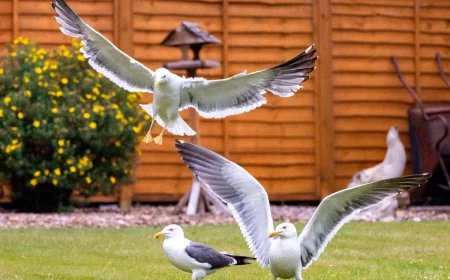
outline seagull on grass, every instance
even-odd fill
[[[165,254],[169,260],[169,262],[177,268],[183,271],[192,273],[192,280],[203,279],[208,275],[215,272],[219,269],[230,266],[245,265],[250,264],[249,260],[253,260],[256,258],[249,257],[232,255],[232,254],[218,252],[212,248],[202,244],[190,241],[184,237],[183,229],[177,225],[168,225],[160,232],[154,235],[154,239],[164,236],[163,249]]]
[[[262,185],[244,169],[238,165],[207,149],[184,141],[177,141],[176,147],[183,160],[202,183],[227,204],[236,220],[247,243],[262,268],[269,266],[274,278],[302,280],[301,272],[320,256],[328,243],[342,226],[349,221],[360,211],[394,196],[403,191],[425,184],[431,174],[412,175],[375,182],[339,191],[326,197],[321,203],[299,236],[294,225],[290,223],[283,223],[274,228],[268,196]]]
[[[66,35],[81,38],[84,45],[81,49],[82,53],[94,69],[127,91],[134,92],[140,91],[155,93],[152,105],[140,105],[152,118],[152,123],[144,141],[148,143],[153,141],[158,144],[162,144],[162,136],[165,130],[176,135],[193,135],[197,133],[180,117],[179,111],[193,106],[202,117],[209,118],[222,118],[250,111],[266,103],[266,99],[261,95],[268,91],[282,97],[289,97],[302,88],[301,83],[309,79],[308,74],[314,70],[313,65],[317,58],[313,56],[316,51],[313,44],[302,53],[285,63],[268,69],[247,74],[244,72],[226,79],[208,81],[202,78],[184,78],[172,73],[168,70],[163,68],[152,71],[120,50],[102,35],[87,24],[68,6],[64,0],[53,0],[52,5],[58,15],[54,18],[61,24],[60,30]],[[156,137],[152,139],[151,130],[155,120],[164,130]]]
[[[406,163],[406,153],[405,148],[400,139],[397,126],[392,126],[389,130],[386,137],[387,149],[384,160],[375,166],[359,171],[353,175],[347,187],[348,188],[381,180],[391,178],[402,176]],[[396,212],[398,205],[397,197],[392,197],[377,205],[368,209],[360,214],[367,215],[373,218],[380,219],[384,219],[395,218]]]

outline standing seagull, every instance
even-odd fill
[[[251,257],[237,256],[226,253],[220,253],[205,245],[188,240],[184,237],[184,233],[181,227],[177,225],[168,225],[160,232],[154,235],[154,239],[164,236],[163,250],[172,265],[183,271],[192,273],[192,280],[202,279],[219,269],[230,266],[251,264],[247,261],[255,259]]]
[[[358,172],[353,175],[347,187],[350,188],[360,185],[370,183],[377,181],[402,176],[406,163],[406,154],[404,146],[401,141],[397,126],[392,126],[389,130],[386,137],[387,149],[385,157],[383,161],[377,165]],[[370,217],[379,219],[383,218],[395,218],[397,207],[398,209],[398,202],[396,197],[384,200],[383,202],[362,212],[361,214],[370,216]]]
[[[226,79],[209,81],[202,78],[188,78],[180,77],[163,68],[158,69],[154,72],[121,51],[97,31],[93,29],[87,24],[68,6],[64,0],[53,0],[52,6],[59,16],[55,17],[56,21],[61,24],[60,30],[66,35],[81,38],[84,45],[80,50],[93,68],[127,91],[154,92],[153,105],[141,105],[153,118],[149,131],[144,139],[146,143],[153,141],[158,144],[162,144],[162,136],[165,129],[176,135],[193,135],[197,133],[179,116],[179,111],[193,106],[202,117],[209,118],[222,118],[250,111],[266,103],[266,99],[262,96],[267,90],[280,97],[289,97],[302,88],[301,83],[309,79],[307,75],[316,68],[312,66],[317,59],[314,55],[316,51],[313,44],[302,53],[289,61],[272,68],[247,74],[244,72]],[[154,140],[151,135],[151,129],[155,120],[164,129]]]
[[[270,206],[267,193],[259,182],[240,166],[209,150],[193,144],[178,140],[176,145],[182,158],[194,174],[215,194],[227,204],[236,220],[247,243],[262,268],[269,266],[274,278],[302,280],[301,271],[309,266],[324,250],[327,244],[344,224],[349,221],[361,210],[380,202],[401,192],[425,184],[431,175],[427,174],[406,176],[377,182],[339,191],[326,197],[321,203],[298,237],[295,226],[290,223],[284,223],[277,226],[275,230],[270,210]],[[275,238],[272,242],[270,238]]]

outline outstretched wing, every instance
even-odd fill
[[[303,269],[307,268],[311,263],[319,257],[328,243],[342,226],[361,211],[386,199],[394,196],[403,191],[424,185],[431,176],[431,174],[417,174],[384,180],[343,190],[330,195],[323,200],[303,230],[298,239],[301,250],[301,261]]]
[[[187,142],[177,140],[176,146],[180,155],[189,168],[199,179],[204,184],[216,195],[222,200],[226,202],[238,224],[245,239],[251,251],[256,257],[258,263],[264,268],[269,264],[268,254],[272,240],[268,238],[269,233],[273,231],[273,224],[268,197],[266,192],[256,179],[240,166],[209,150]]]
[[[275,94],[284,97],[292,96],[295,92],[302,88],[301,83],[309,79],[307,75],[316,68],[312,66],[318,57],[313,57],[316,51],[313,45],[296,57],[280,65],[268,69],[247,74],[245,72],[226,79],[209,81],[204,79],[186,79],[182,86],[180,100],[180,110],[190,107],[194,107],[200,115],[206,118],[222,118],[227,116],[240,114],[254,109],[266,103],[266,99],[262,96],[267,90]]]
[[[60,30],[65,34],[72,37],[77,37],[81,38],[84,45],[81,49],[81,51],[88,62],[95,70],[102,74],[116,84],[128,91],[133,92],[141,91],[146,92],[153,92],[153,72],[142,64],[138,62],[124,53],[116,47],[102,35],[97,31],[93,29],[87,24],[68,6],[64,0],[52,0],[52,6],[59,16],[55,16],[56,21],[61,24]]]

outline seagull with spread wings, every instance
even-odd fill
[[[183,271],[192,273],[192,280],[203,279],[208,275],[215,272],[220,269],[231,266],[245,265],[250,264],[249,260],[254,260],[253,257],[238,256],[223,252],[218,252],[212,248],[185,238],[183,230],[179,225],[168,225],[160,232],[155,234],[154,238],[166,237],[163,243],[163,250],[172,265]]]
[[[195,135],[195,131],[180,117],[179,111],[193,106],[202,117],[209,118],[222,118],[250,111],[266,103],[266,99],[261,95],[268,91],[282,97],[289,97],[302,88],[301,83],[309,79],[308,74],[316,68],[312,65],[318,59],[314,55],[316,51],[313,45],[299,55],[288,61],[277,66],[248,74],[244,72],[226,79],[218,80],[208,80],[201,78],[184,78],[172,73],[166,69],[162,68],[152,71],[120,50],[102,35],[87,24],[68,6],[64,0],[53,0],[52,5],[58,15],[54,18],[61,25],[60,29],[65,35],[81,38],[84,45],[81,50],[91,66],[97,71],[124,89],[131,92],[154,92],[154,97],[152,105],[140,105],[143,109],[153,117],[152,123],[144,141],[162,144],[162,135],[166,129],[171,133],[177,135]],[[156,137],[152,139],[151,130],[155,120],[164,130]]]
[[[184,141],[177,141],[176,147],[183,160],[199,180],[207,186],[210,190],[227,204],[236,220],[247,243],[262,268],[269,266],[274,278],[302,280],[301,272],[320,256],[328,243],[342,226],[362,210],[381,202],[402,192],[425,184],[431,174],[412,175],[384,180],[339,191],[324,198],[311,218],[299,236],[294,225],[290,223],[283,223],[274,228],[268,196],[262,185],[244,169],[238,165],[207,149]]]

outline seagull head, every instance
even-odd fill
[[[184,238],[184,232],[182,228],[180,226],[172,224],[165,227],[162,231],[155,234],[154,237],[155,239],[159,238],[163,236],[167,239],[172,238]]]
[[[156,70],[154,74],[155,76],[155,82],[154,87],[155,89],[159,87],[162,84],[166,83],[170,80],[171,76],[171,72],[168,70],[164,68],[160,68]]]
[[[278,225],[274,231],[269,234],[269,238],[277,237],[282,238],[288,238],[297,237],[297,232],[295,226],[291,223],[283,223],[279,225]]]
[[[388,147],[390,144],[394,144],[398,142],[399,140],[399,136],[398,127],[396,126],[392,126],[389,130],[387,136],[387,141]]]

